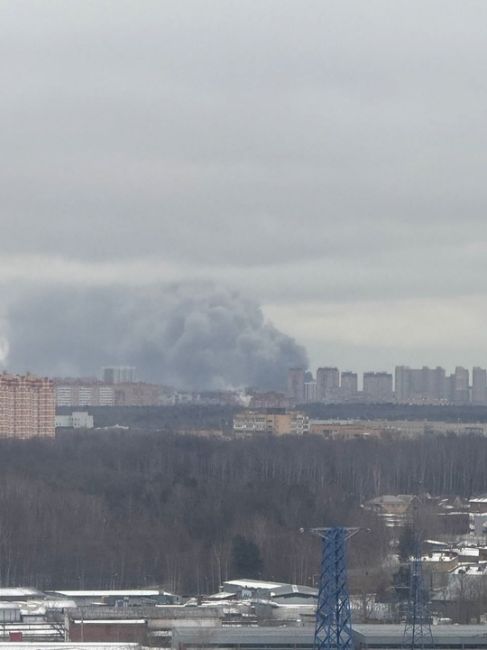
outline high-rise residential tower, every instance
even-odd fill
[[[358,377],[357,373],[349,371],[345,371],[341,373],[340,386],[340,398],[345,401],[349,401],[353,400],[357,398],[358,388]]]
[[[392,374],[385,372],[365,372],[363,375],[363,388],[364,396],[368,401],[375,402],[384,402],[388,403],[393,401],[393,379]]]
[[[483,405],[487,404],[487,372],[485,369],[478,367],[474,367],[472,373],[472,404],[479,405]]]
[[[102,381],[107,384],[134,383],[136,379],[135,367],[131,366],[111,366],[102,368]]]
[[[319,367],[316,373],[317,395],[318,400],[328,402],[336,401],[339,396],[339,386],[340,374],[338,368],[334,367]]]
[[[305,369],[301,368],[292,368],[288,370],[288,389],[287,393],[289,398],[293,399],[297,403],[303,403],[305,400]]]
[[[0,437],[12,437],[24,439],[38,436],[43,437],[55,435],[55,394],[53,382],[46,378],[41,378],[28,374],[24,376],[2,373],[0,377]]]

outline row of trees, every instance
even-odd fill
[[[372,533],[358,537],[351,548],[350,567],[379,567],[388,547],[387,534],[378,521],[360,507],[364,500],[382,493],[424,492],[467,495],[487,490],[487,440],[480,437],[448,437],[394,442],[373,440],[331,441],[311,436],[224,441],[163,433],[126,433],[79,433],[52,440],[0,441],[0,583],[4,585],[31,584],[41,588],[114,587],[159,583],[179,593],[213,592],[224,579],[244,574],[311,585],[319,570],[319,541],[309,534],[300,534],[299,529],[338,523],[370,528]]]

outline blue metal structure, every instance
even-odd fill
[[[419,539],[415,545],[415,550],[414,555],[410,562],[409,594],[403,639],[403,646],[412,650],[428,648],[433,648],[433,639],[430,620],[427,595],[423,578],[421,553]]]
[[[337,527],[333,528],[316,528],[310,531],[322,537],[322,552],[320,578],[314,642],[314,650],[353,650],[353,644],[350,605],[347,584],[346,557],[346,541],[359,530],[357,529]]]

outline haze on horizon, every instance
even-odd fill
[[[0,5],[2,102],[0,106],[2,171],[0,175],[3,235],[0,239],[0,270],[3,296],[1,329],[7,365],[48,371],[77,366],[65,340],[55,335],[71,324],[74,345],[89,328],[102,350],[109,324],[120,322],[120,312],[93,312],[102,295],[128,295],[131,306],[139,291],[183,295],[185,304],[214,307],[215,295],[234,310],[228,320],[236,329],[226,349],[251,339],[259,375],[270,365],[304,360],[305,345],[313,368],[320,364],[356,369],[391,369],[395,364],[456,366],[487,365],[487,182],[487,43],[485,37],[487,4],[479,0],[380,0],[358,1],[222,0],[66,1],[7,0]],[[137,330],[129,330],[147,354],[155,334],[149,323],[162,312],[148,300]],[[218,338],[211,338],[206,361],[218,353]],[[114,354],[99,364],[125,361]],[[224,356],[215,365],[221,370],[231,357]],[[275,334],[267,319],[283,334]],[[242,366],[241,378],[251,372]]]

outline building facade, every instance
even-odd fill
[[[80,380],[55,380],[56,404],[59,407],[107,406],[115,406],[115,389],[114,385],[108,385],[98,381]]]
[[[258,411],[256,410],[245,410],[235,415],[233,421],[233,429],[236,434],[243,435],[265,434],[278,435],[292,434],[297,435],[302,435],[309,432],[309,418],[305,414],[298,411],[293,411],[285,412],[284,410],[272,409]]]
[[[451,377],[450,396],[450,401],[455,404],[463,405],[469,403],[469,371],[465,367],[457,366],[454,373]]]
[[[393,401],[393,381],[392,374],[385,372],[365,372],[363,375],[363,390],[365,398],[369,401],[374,402],[383,402],[388,403]]]
[[[161,386],[142,382],[109,384],[96,380],[71,380],[55,379],[56,405],[60,407],[82,407],[105,406],[154,406],[161,404]]]
[[[94,429],[94,417],[86,411],[75,411],[70,414],[56,415],[55,420],[55,424],[56,428],[88,429]]]
[[[307,403],[313,403],[318,401],[317,394],[317,386],[316,381],[309,381],[305,382],[304,389],[304,401]]]
[[[409,403],[416,404],[427,403],[432,404],[445,402],[448,397],[447,380],[445,370],[441,367],[431,368],[424,366],[421,368],[411,368],[407,366],[397,366],[395,369],[395,395],[397,403]]]
[[[479,405],[483,405],[487,404],[487,372],[485,369],[478,367],[474,367],[472,373],[472,391],[471,396],[472,400],[472,404]]]
[[[300,403],[304,402],[305,380],[305,369],[301,368],[292,368],[288,370],[288,397],[295,401],[296,403]]]
[[[55,394],[53,382],[49,379],[37,377],[29,374],[23,376],[4,373],[0,376],[0,438],[13,437],[23,439],[39,436],[44,437],[53,437],[55,433]]]
[[[316,385],[317,397],[319,401],[331,402],[336,401],[339,397],[339,390],[340,374],[338,368],[334,367],[321,367],[317,369],[316,376]]]
[[[343,401],[352,401],[357,399],[358,389],[358,377],[357,373],[349,371],[345,371],[341,373],[340,388],[340,396]]]
[[[136,383],[136,368],[132,366],[108,366],[102,368],[101,378],[103,382],[109,384],[132,383]]]

